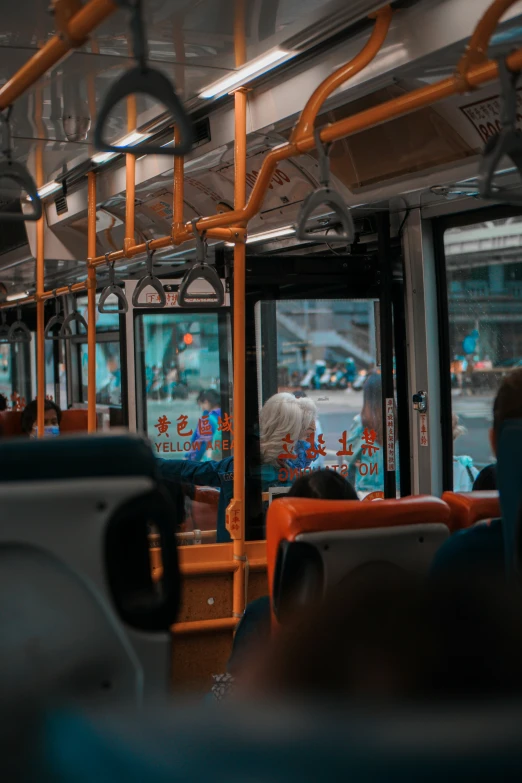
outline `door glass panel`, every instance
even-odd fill
[[[229,317],[227,313],[177,312],[136,314],[135,327],[138,426],[150,437],[155,455],[164,459],[188,461],[202,464],[210,460],[220,460],[233,454],[233,427],[231,389],[229,382],[231,375],[231,361]],[[187,487],[186,520],[178,535],[180,544],[214,543],[216,539],[219,487],[214,484],[211,488],[198,486]]]
[[[449,229],[444,236],[448,292],[450,359],[450,369],[452,390],[453,458],[453,485],[455,491],[469,491],[478,470],[494,461],[488,435],[492,420],[492,404],[501,379],[513,369],[522,365],[522,262],[520,258],[520,245],[522,241],[522,217],[511,217]]]
[[[12,382],[11,375],[12,371],[11,352],[11,346],[6,344],[0,344],[0,393],[6,397],[9,404],[12,391]]]
[[[96,343],[96,403],[102,405],[121,406],[122,401],[120,346],[119,340],[112,342]],[[88,348],[86,343],[82,343],[80,349],[82,380],[82,400],[87,401],[88,369]]]
[[[261,348],[258,352],[258,383],[260,406],[276,392],[288,392],[309,397],[316,403],[318,413],[315,437],[308,435],[297,451],[304,450],[304,458],[282,460],[278,475],[279,485],[285,478],[290,483],[301,474],[324,467],[337,471],[349,479],[361,498],[382,496],[384,489],[384,474],[386,450],[391,443],[391,456],[395,458],[396,480],[399,487],[396,414],[394,401],[387,417],[389,427],[382,428],[382,391],[376,334],[376,309],[374,300],[325,300],[303,299],[258,302],[256,306],[256,330]],[[282,444],[281,454],[296,446]]]

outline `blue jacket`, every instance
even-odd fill
[[[431,575],[436,576],[447,574],[462,574],[476,569],[499,574],[503,572],[505,563],[504,552],[504,541],[502,519],[494,519],[489,523],[480,523],[466,530],[458,531],[449,537],[436,554],[431,567]]]
[[[233,457],[228,457],[219,461],[210,460],[203,462],[157,459],[160,475],[163,480],[190,484],[196,486],[205,486],[216,487],[220,489],[217,526],[217,543],[229,542],[231,538],[226,527],[226,510],[233,496]],[[270,486],[289,486],[289,480],[280,481],[278,468],[265,464],[260,466],[260,475],[262,487],[262,491],[267,491]],[[300,467],[300,465],[292,465],[292,467]]]
[[[221,415],[221,409],[217,408],[203,414],[199,420],[196,428],[193,433],[191,440],[191,450],[185,458],[190,461],[200,462],[205,454],[209,444],[213,442],[218,430],[218,422]],[[211,434],[201,434],[201,421],[203,418],[207,419],[211,429]]]

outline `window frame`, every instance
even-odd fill
[[[439,352],[440,398],[441,412],[452,411],[451,376],[450,367],[451,361],[449,319],[448,281],[444,243],[444,235],[447,230],[489,221],[522,216],[522,209],[508,205],[486,205],[477,209],[441,216],[432,220],[437,294],[437,307],[439,334]],[[449,416],[441,415],[442,455],[442,471],[443,491],[453,491],[453,439],[451,412]]]

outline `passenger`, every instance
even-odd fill
[[[260,474],[262,491],[267,491],[270,486],[286,486],[290,483],[289,472],[308,467],[311,461],[306,456],[306,452],[300,441],[304,442],[311,432],[315,431],[316,406],[310,399],[298,400],[291,393],[281,393],[273,396],[265,404],[260,413],[260,439],[261,464],[258,469],[250,465],[251,475]],[[234,457],[228,457],[219,461],[211,460],[199,463],[182,460],[170,460],[158,459],[159,473],[163,479],[177,481],[198,486],[212,486],[220,488],[217,527],[217,543],[226,542],[231,540],[226,527],[226,510],[233,496],[233,483]]]
[[[260,656],[250,661],[249,669],[238,684],[248,695],[310,697],[378,703],[410,704],[419,701],[459,703],[501,699],[519,699],[522,695],[522,626],[520,622],[522,599],[519,592],[510,590],[503,580],[491,583],[473,582],[463,576],[425,582],[393,566],[378,565],[357,569],[333,589],[318,606],[311,607],[289,627],[285,625]]]
[[[264,596],[249,603],[237,628],[234,638],[232,652],[227,667],[230,674],[237,677],[248,663],[255,650],[268,644],[270,636],[270,600],[268,596]],[[336,471],[324,469],[303,476],[296,480],[285,497],[305,498],[327,500],[358,500],[357,493],[349,481]]]
[[[356,489],[360,496],[384,489],[383,431],[382,420],[382,382],[380,374],[373,372],[368,375],[363,387],[363,403],[360,416],[355,417],[353,425],[347,439],[347,446],[354,454],[348,458],[348,476],[351,482],[355,484]],[[398,472],[398,453],[397,438],[395,434],[395,457],[397,484],[399,483]],[[398,432],[395,425],[394,432]]]
[[[456,492],[469,492],[473,489],[473,484],[478,474],[478,470],[473,465],[473,459],[469,456],[457,456],[453,455],[453,490]],[[453,442],[461,435],[466,434],[466,428],[460,424],[457,414],[452,413],[452,424]]]
[[[432,573],[437,574],[446,571],[461,571],[465,569],[486,569],[492,572],[503,572],[505,563],[502,519],[494,519],[490,521],[478,524],[467,530],[458,531],[449,538],[437,553],[432,566]],[[493,426],[490,432],[490,441],[493,452],[496,454],[497,439],[502,423],[507,420],[522,418],[522,368],[511,372],[503,381],[497,393],[493,407]]]
[[[185,459],[195,462],[200,462],[203,458],[208,450],[212,451],[211,446],[218,430],[219,420],[221,416],[220,398],[217,392],[212,389],[200,391],[196,401],[202,412],[202,416],[199,420],[191,439],[191,450]]]
[[[324,467],[324,457],[320,453],[316,459],[310,463],[310,467],[313,469]],[[306,452],[310,447],[310,443],[306,441],[300,441],[297,448],[297,452],[302,458],[303,451]],[[324,434],[318,417],[315,418],[315,437],[318,439]],[[293,393],[296,399],[309,399],[305,391],[299,390]],[[309,404],[303,401],[302,405],[306,407]],[[315,403],[313,403],[314,407]]]
[[[477,476],[473,485],[473,491],[493,491],[497,489],[496,472],[496,463],[492,463],[481,470]]]
[[[54,437],[60,435],[60,424],[62,416],[62,412],[59,406],[52,401],[46,399],[44,403],[44,437]],[[37,423],[37,400],[33,400],[25,408],[22,413],[21,420],[21,424],[22,432],[30,437],[36,438],[38,436]]]

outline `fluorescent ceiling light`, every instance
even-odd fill
[[[26,291],[21,293],[8,295],[6,298],[6,301],[10,302],[19,300],[24,298],[30,294],[28,293],[30,292]]]
[[[221,94],[225,94],[249,81],[252,78],[258,76],[284,61],[294,55],[290,52],[279,49],[275,49],[263,56],[250,62],[238,70],[223,79],[218,81],[207,87],[198,96],[205,99],[213,98]]]
[[[291,226],[287,226],[279,229],[274,230],[248,236],[247,237],[247,244],[250,244],[278,238],[293,235],[295,232],[295,228]]]
[[[37,190],[40,198],[44,198],[56,192],[62,188],[62,184],[55,181],[53,181],[46,184]]]
[[[149,138],[151,134],[139,132],[135,130],[115,141],[113,145],[121,147],[130,147],[140,142]],[[114,158],[119,153],[111,152],[100,152],[90,158],[94,164],[103,164]]]
[[[91,158],[92,162],[96,164],[102,164],[110,160],[115,157],[116,157],[117,153],[109,152],[102,152],[98,153]]]

